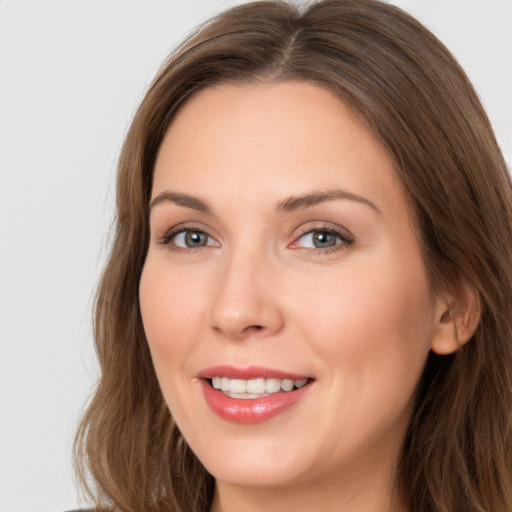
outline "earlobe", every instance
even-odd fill
[[[452,354],[468,342],[475,332],[478,326],[481,315],[481,303],[477,290],[468,284],[462,284],[455,293],[439,296],[436,302],[435,315],[435,330],[431,345],[432,351],[439,355],[445,355]]]

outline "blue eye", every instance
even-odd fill
[[[213,238],[205,232],[195,227],[186,227],[181,226],[168,232],[157,242],[161,245],[168,246],[170,250],[181,251],[199,249],[210,246],[219,247],[219,243]]]
[[[315,230],[307,233],[300,237],[300,246],[307,248],[314,248],[319,249],[330,248],[340,244],[342,240],[339,235],[326,230]]]
[[[352,238],[332,228],[318,228],[306,232],[295,241],[292,245],[293,248],[301,248],[325,252],[329,252],[329,250],[336,250],[351,246],[353,242]]]
[[[216,245],[212,238],[204,232],[197,230],[191,230],[185,229],[173,234],[169,238],[169,242],[172,242],[174,246],[181,248],[198,248],[207,246]]]

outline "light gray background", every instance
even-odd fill
[[[170,49],[199,22],[220,9],[242,2],[207,0],[0,0],[0,512],[59,512],[79,505],[72,477],[70,447],[78,416],[97,374],[91,338],[90,317],[93,291],[105,258],[113,202],[115,162],[128,122],[157,68]],[[436,33],[458,57],[475,84],[489,112],[510,166],[512,155],[512,0],[395,0],[397,4],[413,13]]]

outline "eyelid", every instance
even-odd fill
[[[324,222],[320,224],[308,224],[300,228],[300,232],[289,247],[295,250],[307,251],[312,254],[326,254],[341,251],[350,247],[355,243],[355,238],[352,233],[345,228],[329,223]],[[329,247],[324,248],[304,247],[299,246],[298,243],[302,238],[315,232],[327,232],[339,238],[341,242]]]
[[[207,248],[208,247],[218,247],[221,245],[205,226],[194,222],[189,223],[185,222],[176,225],[167,230],[162,236],[157,237],[156,244],[167,246],[171,249],[177,251],[195,251]],[[180,233],[186,232],[187,231],[203,233],[210,239],[216,243],[208,243],[204,246],[194,247],[182,247],[171,244],[172,240],[176,238]]]
[[[206,247],[216,246],[216,243],[212,237],[203,231],[195,230],[184,229],[179,231],[173,235],[170,241],[173,242],[173,247],[186,250],[194,249],[198,249]],[[187,239],[189,234],[198,234],[206,238],[204,245],[192,246],[187,246]]]
[[[326,221],[321,223],[311,223],[301,226],[300,231],[295,237],[293,241],[288,247],[294,250],[306,251],[312,254],[326,254],[343,250],[352,246],[355,242],[355,238],[349,230],[338,225]],[[216,236],[211,234],[211,230],[206,227],[201,223],[191,222],[184,222],[173,226],[169,229],[161,236],[156,239],[156,244],[167,246],[174,251],[183,251],[187,252],[204,250],[209,247],[221,247]],[[323,248],[307,247],[302,247],[297,244],[304,236],[316,232],[323,232],[321,231],[335,235],[341,241],[333,246]],[[191,247],[182,247],[171,244],[172,240],[178,235],[187,231],[204,233],[213,243],[208,242],[205,246]]]

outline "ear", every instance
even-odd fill
[[[473,287],[466,283],[460,283],[453,292],[441,295],[436,299],[435,310],[435,330],[431,345],[432,351],[439,355],[445,355],[453,353],[463,346],[474,334],[478,326],[481,316],[481,302],[477,290]]]

